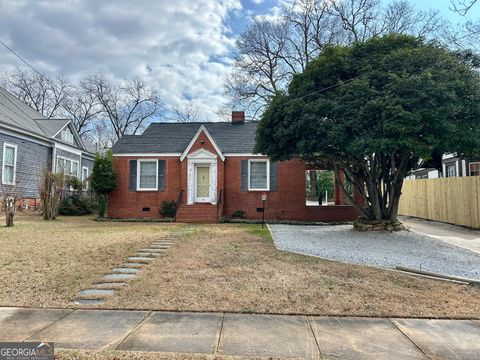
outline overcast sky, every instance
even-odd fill
[[[176,105],[190,103],[199,106],[202,120],[215,120],[215,112],[224,101],[223,84],[232,62],[231,53],[236,38],[245,28],[248,14],[262,14],[271,12],[280,0],[157,0],[113,1],[85,0],[0,0],[0,38],[40,71],[51,78],[62,75],[74,81],[86,75],[101,72],[119,80],[134,75],[144,78],[147,83],[158,90],[167,103]],[[17,67],[22,67],[22,63],[0,45],[0,62],[3,72]],[[441,7],[447,17],[454,17],[448,10],[449,0],[414,0],[420,8]]]

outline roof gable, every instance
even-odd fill
[[[225,158],[223,154],[211,136],[205,125],[202,124],[195,135],[190,142],[180,157],[181,162],[190,151],[197,140],[202,133],[206,136],[218,155],[222,160],[222,162]]]

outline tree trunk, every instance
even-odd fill
[[[11,227],[14,226],[14,212],[9,210],[7,210],[6,215],[6,225],[7,227]]]

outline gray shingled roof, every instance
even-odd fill
[[[252,153],[254,149],[257,122],[246,122],[242,124],[233,124],[229,122],[211,122],[207,123],[153,123],[146,129],[142,135],[124,136],[112,147],[113,153],[182,153],[195,135],[201,125],[205,126],[217,145],[223,153]]]

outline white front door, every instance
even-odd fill
[[[198,164],[200,165],[195,166],[195,202],[211,202],[210,189],[210,165],[202,165]]]

